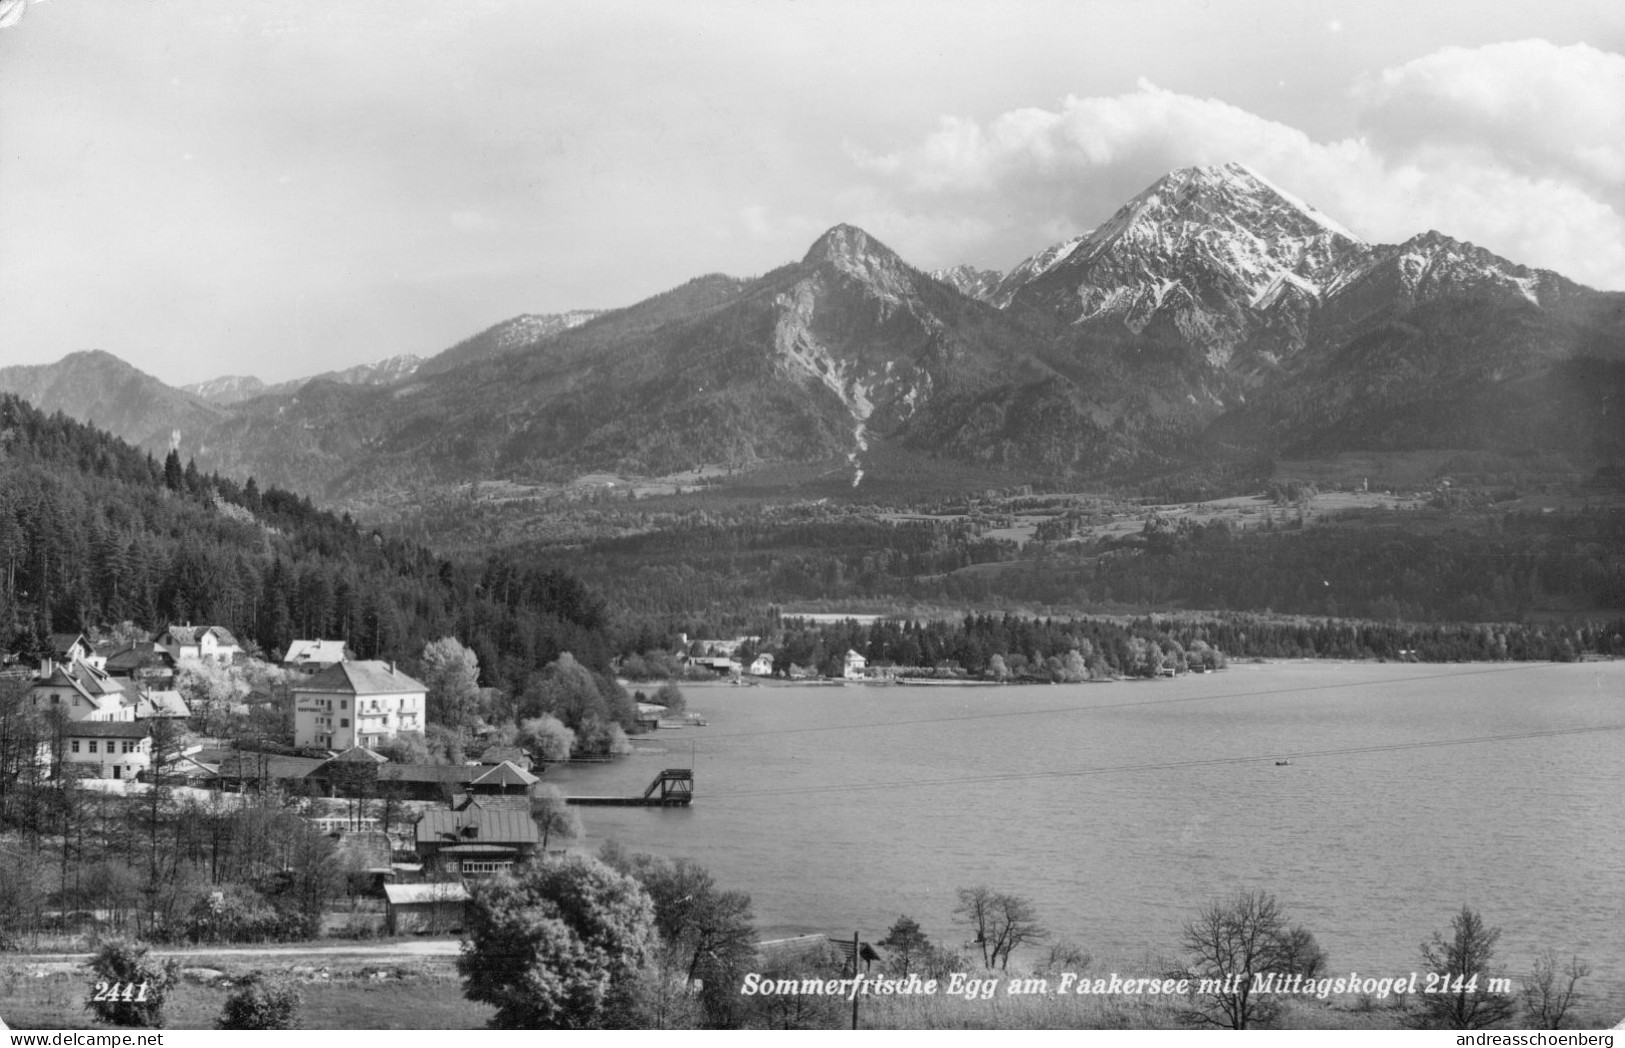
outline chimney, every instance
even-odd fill
[[[388,663],[390,675],[394,675],[396,671],[394,659]]]

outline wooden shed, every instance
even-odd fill
[[[466,905],[471,897],[467,889],[459,880],[422,883],[386,884],[383,889],[386,901],[385,931],[390,936],[418,932],[435,934],[460,930],[464,924]]]

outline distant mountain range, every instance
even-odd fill
[[[386,385],[413,375],[423,363],[422,358],[408,353],[345,369],[276,384],[267,384],[253,376],[229,376],[179,387],[216,406],[229,406],[257,396],[290,394],[313,381],[327,381],[349,385]]]
[[[855,226],[831,228],[800,259],[753,280],[711,274],[621,310],[514,317],[425,360],[405,356],[278,387],[232,378],[174,391],[103,353],[75,354],[52,366],[0,370],[0,386],[154,448],[175,443],[200,466],[357,504],[476,479],[561,479],[595,470],[654,476],[712,462],[749,470],[787,462],[844,464],[855,483],[885,464],[935,458],[1031,477],[1077,478],[1193,464],[1218,455],[1271,455],[1446,447],[1514,454],[1554,450],[1595,466],[1625,459],[1618,398],[1625,395],[1625,294],[1593,291],[1552,272],[1527,268],[1433,231],[1396,245],[1371,244],[1240,164],[1172,171],[1094,230],[1038,252],[1005,274],[963,266],[927,275]]]

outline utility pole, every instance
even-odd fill
[[[855,1031],[858,1029],[858,1015],[859,987],[856,981],[859,977],[858,968],[859,953],[861,948],[859,941],[859,933],[855,929],[852,950],[854,987],[852,997],[852,1008],[851,1029]]]

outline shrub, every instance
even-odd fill
[[[230,993],[215,1027],[225,1030],[283,1030],[296,1028],[303,999],[298,987],[290,978],[256,972]]]
[[[90,963],[92,982],[85,1007],[103,1021],[125,1026],[162,1027],[164,1007],[168,994],[178,981],[180,966],[178,961],[172,959],[160,963],[147,957],[151,946],[123,939],[111,939],[104,942]]]

